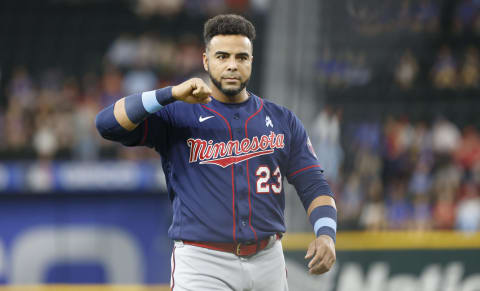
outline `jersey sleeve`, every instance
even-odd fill
[[[334,196],[324,176],[322,168],[318,160],[306,131],[300,120],[292,112],[290,122],[291,142],[287,171],[287,179],[290,184],[294,185],[305,209],[307,209],[312,201],[317,197],[323,195]]]
[[[290,148],[287,171],[287,177],[289,181],[299,175],[305,172],[316,171],[323,172],[306,131],[300,120],[291,112],[290,119],[290,133],[291,135]]]
[[[137,136],[135,142],[130,146],[146,146],[152,148],[154,148],[161,153],[163,153],[167,146],[169,133],[171,132],[171,121],[169,111],[169,106],[163,108],[157,112],[152,114],[141,123],[136,129],[138,131]]]
[[[146,146],[154,148],[158,151],[164,150],[168,141],[167,138],[170,131],[171,133],[171,121],[169,112],[171,105],[166,106],[155,113],[150,115],[145,119],[132,131],[128,131],[119,124],[114,115],[114,105],[111,105],[104,109],[96,116],[95,123],[100,135],[106,139],[120,143],[126,146]]]

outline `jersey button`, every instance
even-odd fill
[[[237,120],[240,118],[238,113],[235,113],[234,115],[234,119]]]
[[[241,223],[244,228],[247,224],[245,220],[242,220]]]

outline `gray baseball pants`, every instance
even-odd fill
[[[185,244],[181,241],[175,241],[171,262],[172,273],[170,285],[173,291],[273,291],[288,291],[285,262],[283,252],[282,245],[280,240],[271,239],[267,247],[251,257],[239,257],[232,253],[224,252]]]

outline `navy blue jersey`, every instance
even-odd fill
[[[241,242],[257,240],[278,232],[285,232],[284,214],[285,200],[283,183],[285,178],[295,185],[298,176],[313,172],[321,172],[319,164],[302,123],[292,112],[285,108],[251,94],[246,102],[238,104],[225,104],[214,99],[206,105],[177,102],[171,103],[146,119],[142,124],[143,136],[139,143],[154,148],[161,156],[169,194],[173,207],[173,221],[169,231],[169,237],[173,239],[218,242]]]

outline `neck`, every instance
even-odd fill
[[[249,97],[245,87],[240,93],[232,96],[226,95],[220,90],[211,82],[210,83],[210,87],[212,91],[212,97],[218,101],[224,103],[240,103],[246,101]]]

